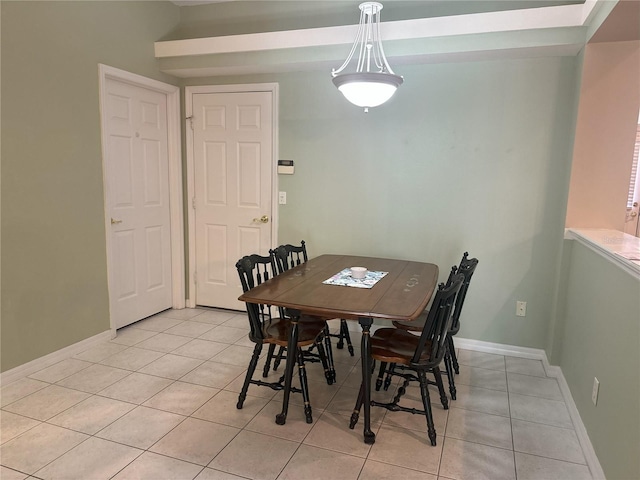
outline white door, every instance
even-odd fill
[[[271,239],[273,150],[272,145],[272,92],[249,92],[245,93],[202,93],[193,95],[192,124],[193,129],[194,193],[196,252],[196,303],[200,305],[242,310],[245,306],[236,299],[242,292],[235,264],[243,255],[258,253],[266,255],[272,246]]]
[[[106,211],[110,219],[109,264],[111,317],[117,329],[172,306],[171,257],[167,113],[167,97],[161,93],[108,78],[106,82],[106,94],[103,107],[105,154]]]

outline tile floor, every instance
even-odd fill
[[[506,479],[592,479],[556,379],[546,377],[541,362],[463,350],[459,350],[458,398],[445,411],[432,394],[438,446],[429,446],[424,417],[374,408],[372,418],[377,440],[373,447],[362,443],[362,422],[352,431],[347,427],[360,382],[359,334],[353,333],[356,357],[335,348],[338,383],[328,387],[318,364],[308,365],[314,423],[305,424],[299,395],[293,395],[286,426],[275,425],[274,418],[281,406],[281,395],[265,387],[251,386],[243,410],[237,410],[235,406],[253,344],[247,339],[247,314],[201,309],[166,311],[119,331],[116,338],[1,388],[0,478],[7,480],[31,478],[96,480],[103,479],[293,479],[419,479],[423,480]],[[419,390],[411,386],[405,401],[420,406]]]

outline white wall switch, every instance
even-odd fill
[[[516,304],[516,315],[522,317],[526,316],[526,302],[524,301],[517,301]]]
[[[594,376],[594,380],[592,392],[592,401],[594,405],[597,405],[597,402],[599,390],[599,380],[595,377]]]
[[[287,196],[286,192],[280,190],[278,198],[279,202],[280,205],[284,205],[287,204]]]

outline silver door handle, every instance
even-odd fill
[[[269,217],[266,215],[261,216],[263,217],[258,218],[254,218],[253,221],[255,223],[268,223],[269,221]]]

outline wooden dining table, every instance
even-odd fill
[[[370,332],[374,319],[409,321],[414,320],[424,311],[436,287],[438,276],[438,266],[430,263],[371,257],[326,254],[316,257],[265,282],[239,296],[240,301],[284,307],[291,322],[288,343],[288,352],[294,352],[298,337],[298,319],[302,314],[319,316],[330,319],[337,318],[358,321],[362,329],[361,351],[362,381],[364,388],[364,441],[368,444],[375,443],[375,435],[371,429],[370,418],[371,377]],[[361,288],[323,283],[338,273],[353,266],[362,266],[373,272],[388,272],[370,288]],[[295,362],[294,355],[287,355],[283,404],[282,412],[276,416],[276,423],[283,425],[286,421],[293,370]]]

